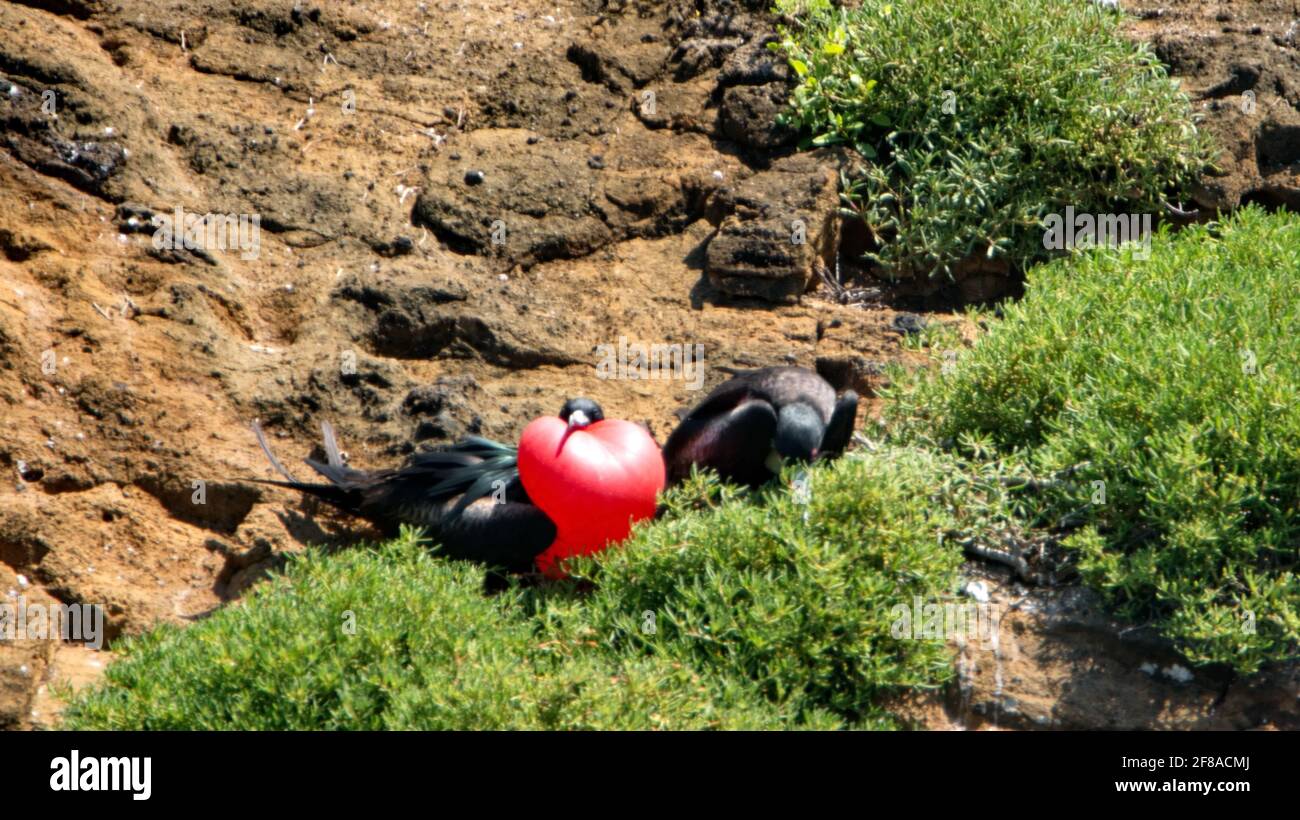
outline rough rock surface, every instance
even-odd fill
[[[818,281],[818,271],[835,266],[840,244],[839,189],[841,165],[846,165],[852,156],[846,152],[819,150],[776,159],[769,169],[756,173],[733,186],[724,187],[715,199],[715,212],[722,214],[717,235],[708,244],[705,267],[712,284],[721,291],[740,297],[757,297],[771,301],[794,301]]]
[[[1217,172],[1207,178],[1190,207],[1198,206],[1212,212],[1252,202],[1300,211],[1300,13],[1290,0],[1257,0],[1243,3],[1196,0],[1142,0],[1124,5],[1132,20],[1127,28],[1134,37],[1150,41],[1155,52],[1195,102],[1205,129],[1215,136],[1222,149]]]
[[[14,641],[0,640],[0,730],[19,728],[29,725],[37,689],[45,678],[55,653],[55,644],[45,640],[33,639],[16,634]],[[20,601],[30,605],[46,606],[57,602],[42,590],[31,586],[29,580],[0,563],[0,605],[17,606]]]
[[[965,585],[970,606],[987,606],[989,630],[971,629],[951,641],[957,654],[957,678],[947,690],[932,697],[910,697],[900,711],[933,728],[974,729],[1196,729],[1201,730],[1300,729],[1300,664],[1275,667],[1246,680],[1237,680],[1225,669],[1193,667],[1149,628],[1114,622],[1094,592],[1073,585],[1057,588],[1027,587],[1008,578],[1004,570],[972,565]]]

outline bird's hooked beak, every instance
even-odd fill
[[[584,429],[592,423],[588,415],[584,412],[580,410],[574,410],[569,416],[566,429],[560,440],[557,449],[557,453],[562,450],[570,435],[576,430]]]

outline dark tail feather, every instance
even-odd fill
[[[322,421],[321,425],[325,450],[329,465],[333,467],[343,467],[344,463],[336,439],[332,425],[327,421]]]
[[[327,421],[321,421],[323,444],[327,460],[325,464],[310,458],[304,459],[305,463],[318,473],[330,480],[334,484],[343,487],[355,487],[359,479],[364,477],[362,471],[355,470],[347,466],[343,460],[332,425]]]
[[[259,423],[254,421],[251,426],[261,448],[276,472],[285,477],[285,481],[266,479],[247,479],[253,482],[288,488],[314,496],[344,509],[351,510],[357,505],[354,492],[341,486],[348,473],[355,472],[343,466],[332,428],[327,422],[323,423],[327,455],[331,460],[338,459],[338,466],[324,465],[307,458],[307,463],[330,480],[332,484],[321,484],[300,482],[289,472],[273,453]]]
[[[327,484],[312,484],[295,481],[283,481],[271,479],[242,479],[246,481],[292,489],[318,498],[346,511],[354,511],[356,504],[356,500],[350,492],[341,488]]]
[[[272,451],[258,422],[254,421],[251,425],[251,428],[254,433],[261,448],[274,469],[292,484],[286,486],[297,484],[297,480],[287,470],[277,458]],[[258,480],[262,483],[279,483]]]
[[[344,466],[337,466],[327,463],[323,463],[311,458],[307,458],[303,461],[315,471],[326,478],[332,483],[341,487],[355,487],[365,475],[363,472]]]

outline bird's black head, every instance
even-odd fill
[[[784,458],[812,461],[816,456],[825,432],[825,424],[819,412],[811,405],[801,402],[784,405],[779,411],[774,440],[776,452]]]
[[[560,418],[568,423],[570,428],[582,428],[604,419],[603,409],[595,401],[585,398],[572,398],[565,402],[559,414]]]

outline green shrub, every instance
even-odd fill
[[[285,575],[256,589],[249,599],[186,629],[167,626],[125,644],[122,659],[108,667],[105,682],[74,701],[65,714],[65,728],[136,729],[325,729],[768,728],[780,725],[777,714],[749,689],[707,678],[681,666],[649,659],[626,662],[591,651],[589,638],[542,640],[509,594],[489,599],[482,594],[483,572],[470,566],[435,559],[409,535],[380,549],[359,549],[328,557],[308,555],[292,561]]]
[[[1080,253],[1030,271],[1025,299],[1007,306],[972,349],[947,368],[906,377],[894,389],[893,419],[915,439],[929,437],[977,453],[1021,459],[1034,473],[1053,473],[1078,466],[1077,472],[1043,497],[1042,523],[1067,517],[1090,525],[1072,538],[1085,579],[1105,592],[1129,617],[1155,622],[1196,661],[1227,663],[1250,672],[1266,661],[1294,657],[1300,632],[1300,427],[1300,362],[1295,341],[1300,319],[1300,219],[1249,208],[1224,224],[1189,228],[1176,238],[1158,235],[1148,262],[1113,250]]]
[[[929,601],[954,591],[961,550],[942,544],[942,535],[960,526],[943,499],[942,474],[952,468],[944,459],[923,451],[890,450],[844,458],[830,468],[809,471],[806,502],[783,485],[768,489],[759,504],[719,503],[694,511],[677,508],[669,519],[639,532],[625,548],[601,558],[596,588],[587,605],[591,624],[630,656],[668,659],[716,675],[754,682],[767,699],[791,709],[796,716],[826,712],[853,724],[877,725],[888,720],[879,703],[889,695],[911,688],[932,687],[948,679],[952,657],[944,643],[892,637],[895,604],[911,605],[915,595]],[[653,635],[642,629],[652,615]]]
[[[1190,104],[1148,49],[1121,37],[1118,15],[1081,0],[865,0],[849,9],[821,0],[779,0],[777,6],[795,20],[779,45],[799,77],[788,119],[806,131],[812,144],[848,143],[874,162],[850,182],[846,198],[882,243],[870,258],[898,278],[948,273],[955,262],[975,254],[1004,257],[1017,268],[1044,257],[1043,219],[1071,205],[1080,213],[1163,213],[1162,200],[1179,197],[1207,163],[1208,145],[1192,125]]]
[[[894,605],[941,600],[953,592],[961,554],[940,536],[961,524],[944,477],[953,469],[946,456],[888,448],[847,457],[833,467],[812,469],[808,504],[775,488],[754,497],[702,477],[670,495],[668,517],[637,530],[628,546],[581,562],[574,582],[519,588],[485,598],[481,570],[431,557],[411,534],[379,549],[358,549],[331,556],[308,554],[292,559],[284,575],[260,586],[245,600],[185,629],[168,626],[125,643],[102,683],[75,696],[65,715],[66,728],[153,729],[658,728],[816,728],[893,726],[887,699],[908,688],[940,685],[951,673],[949,648],[941,641],[891,637]]]

